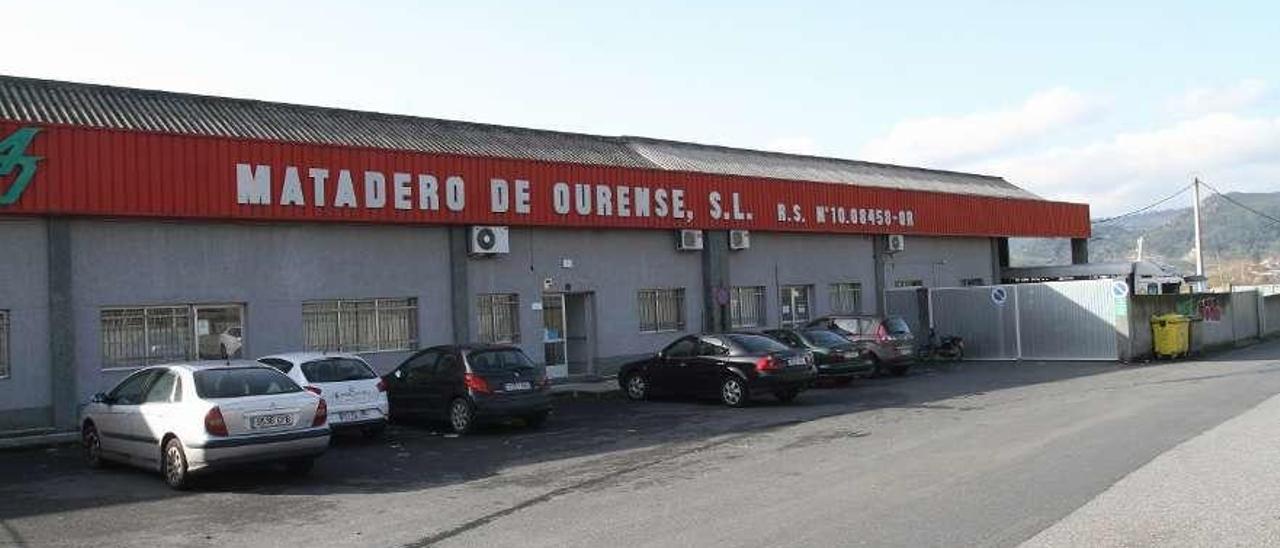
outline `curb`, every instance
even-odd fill
[[[73,443],[79,441],[79,432],[69,431],[42,434],[0,438],[0,450],[22,449]]]

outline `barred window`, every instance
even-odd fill
[[[673,288],[671,289],[646,289],[638,291],[639,328],[641,332],[650,333],[657,332],[684,331],[686,324],[684,294],[684,288]]]
[[[111,308],[101,310],[100,319],[104,368],[135,367],[186,359],[194,354],[192,317],[193,313],[191,306],[151,306],[149,307]]]
[[[0,310],[0,379],[4,379],[9,378],[11,373],[10,369],[9,318],[9,312],[6,310]]]
[[[921,280],[917,279],[906,279],[895,281],[895,288],[923,287],[925,283]]]
[[[302,308],[305,350],[316,351],[367,352],[409,350],[417,348],[417,315],[418,307],[416,298],[374,298],[370,299],[346,299],[303,302]]]
[[[985,285],[983,278],[966,278],[961,280],[961,286],[971,287],[976,286],[981,286]]]
[[[861,284],[857,282],[850,282],[848,283],[836,283],[830,285],[830,309],[833,314],[860,314],[862,310],[861,299]]]
[[[512,344],[520,343],[519,309],[519,294],[483,294],[477,296],[477,309],[479,324],[477,341],[487,343]]]
[[[731,287],[730,306],[731,323],[733,328],[763,327],[766,323],[765,298],[765,288],[760,286]]]

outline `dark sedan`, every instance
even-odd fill
[[[716,395],[722,403],[734,407],[746,406],[755,395],[771,394],[782,402],[792,401],[815,380],[817,373],[811,353],[793,349],[765,336],[741,333],[686,335],[672,343],[652,357],[625,365],[620,369],[618,379],[625,394],[632,400],[643,400],[655,392],[661,392],[695,396]]]
[[[847,384],[856,374],[871,373],[876,365],[869,350],[834,332],[814,329],[774,329],[764,331],[764,334],[794,349],[812,351],[820,379],[829,379],[839,384]]]
[[[469,431],[480,418],[523,418],[528,425],[536,427],[544,423],[551,410],[550,387],[544,369],[536,365],[517,347],[497,345],[449,345],[429,348],[412,355],[390,374],[385,377],[392,418],[419,418],[445,421],[452,431],[460,434]]]

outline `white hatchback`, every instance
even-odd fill
[[[299,352],[259,357],[258,362],[280,370],[306,389],[324,398],[329,407],[329,423],[334,430],[359,430],[368,436],[377,436],[385,430],[389,408],[385,381],[361,358],[353,354],[341,353]]]
[[[305,474],[329,445],[326,403],[277,370],[249,361],[219,361],[153,366],[136,371],[106,393],[99,393],[82,409],[81,428],[87,465],[99,468],[106,459],[160,471],[167,483],[176,490],[187,487],[192,474],[220,466],[267,461],[284,462],[292,473]]]

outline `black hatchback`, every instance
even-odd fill
[[[522,418],[529,426],[538,427],[545,422],[551,410],[550,385],[544,369],[536,365],[518,348],[509,345],[451,345],[432,347],[415,353],[385,377],[391,416],[395,419],[413,418],[444,421],[455,434],[467,433],[479,419]]]
[[[652,357],[624,365],[619,372],[619,383],[626,396],[633,400],[644,400],[652,393],[659,392],[697,396],[716,395],[723,404],[735,407],[746,406],[754,395],[771,394],[782,402],[789,402],[813,383],[817,374],[811,353],[792,349],[768,337],[745,333],[686,335],[672,343]]]

